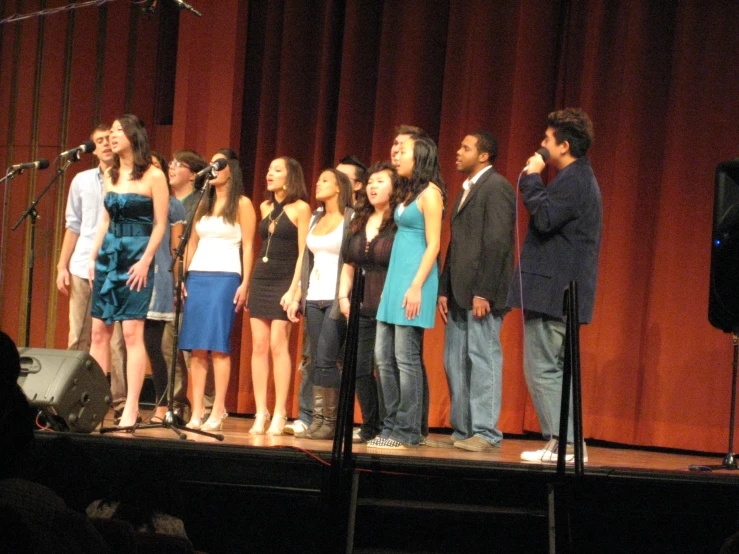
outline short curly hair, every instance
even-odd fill
[[[581,108],[565,108],[565,109],[552,112],[547,116],[547,125],[554,129],[554,135],[559,145],[566,140],[570,145],[570,152],[574,158],[580,158],[586,154],[594,138],[594,131],[592,123],[588,115]]]

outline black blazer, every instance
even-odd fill
[[[489,300],[492,310],[505,311],[509,287],[513,273],[514,253],[515,197],[511,183],[491,167],[478,180],[472,187],[460,210],[459,206],[463,193],[457,197],[451,215],[451,239],[447,250],[444,268],[440,277],[439,295],[453,298],[457,305],[465,309],[471,310],[474,295]]]
[[[524,310],[559,318],[564,316],[564,291],[572,279],[578,281],[579,318],[581,323],[588,323],[592,320],[597,280],[602,221],[602,204],[600,190],[589,161],[586,157],[582,157],[562,170],[548,186],[544,187],[540,174],[533,174],[522,177],[520,184],[521,195],[530,216],[529,225],[520,258],[520,279],[523,284],[523,295],[520,288],[518,271],[514,276],[509,297],[509,307],[521,307],[521,295]]]

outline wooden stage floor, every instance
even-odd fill
[[[644,472],[648,474],[665,474],[674,478],[714,478],[739,482],[739,471],[718,470],[690,471],[690,466],[708,467],[721,465],[723,456],[694,453],[674,453],[627,447],[587,445],[589,460],[585,467],[586,472],[591,471],[606,472],[610,470],[621,472]],[[518,437],[504,439],[500,449],[493,452],[479,453],[450,448],[421,447],[394,451],[374,449],[362,444],[353,444],[353,451],[358,458],[372,458],[395,457],[412,459],[417,463],[429,462],[437,465],[446,461],[451,465],[503,465],[509,467],[513,465],[532,469],[555,468],[554,464],[521,461],[520,456],[523,451],[540,449],[545,445],[543,441]],[[324,459],[331,455],[332,441],[322,440],[297,439],[291,436],[249,435],[253,419],[239,416],[227,418],[223,430],[224,440],[220,441],[193,433],[187,433],[188,442],[200,446],[211,445],[215,448],[224,446],[266,449],[276,448],[280,449],[291,448],[312,453]],[[181,441],[171,429],[138,429],[135,434],[114,432],[105,436],[131,440],[143,439],[159,439],[167,441]],[[104,422],[104,426],[112,426],[112,411]],[[443,435],[431,433],[431,438]],[[148,414],[142,412],[145,422]]]

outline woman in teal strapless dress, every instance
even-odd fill
[[[368,447],[392,449],[419,445],[421,436],[424,372],[422,361],[422,341],[424,329],[434,327],[438,281],[438,269],[437,258],[440,246],[441,223],[445,200],[445,187],[440,171],[436,145],[430,138],[414,136],[401,146],[397,162],[398,175],[404,178],[398,192],[398,204],[394,216],[398,228],[392,251],[386,280],[377,314],[377,329],[375,353],[382,396],[387,414],[381,434],[367,443]]]
[[[139,396],[143,383],[147,359],[144,343],[144,324],[150,302],[153,285],[153,258],[164,234],[167,222],[168,190],[163,172],[152,166],[147,134],[142,123],[136,115],[124,115],[117,119],[111,128],[110,141],[114,156],[114,166],[104,174],[104,212],[90,259],[90,279],[93,290],[92,299],[92,341],[90,352],[107,375],[109,365],[110,343],[114,321],[121,321],[127,354],[127,399],[120,423],[120,428],[132,428],[137,421]]]

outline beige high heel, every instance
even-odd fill
[[[214,418],[212,415],[200,428],[200,430],[205,431],[221,431],[223,427],[224,421],[228,416],[228,413],[224,411],[222,415],[218,418]]]
[[[261,413],[255,414],[254,422],[250,430],[249,429],[249,434],[256,435],[265,435],[265,428],[266,424],[270,421],[270,415],[267,411],[267,413]]]
[[[269,428],[266,432],[267,435],[275,436],[279,436],[284,434],[284,428],[287,422],[287,415],[275,415]]]
[[[190,420],[185,427],[190,429],[197,430],[201,429],[204,423],[202,419],[204,414],[205,413],[201,413],[200,417],[196,417],[193,415]]]

